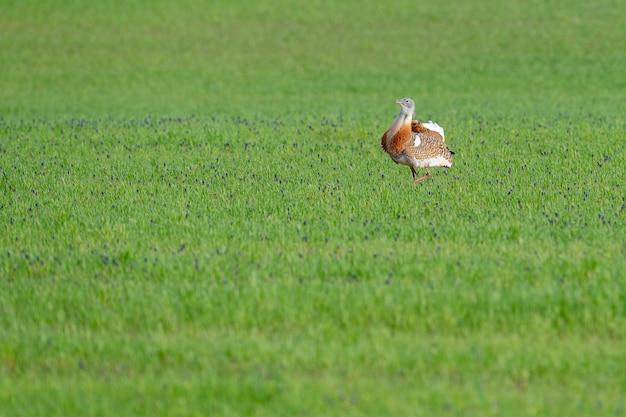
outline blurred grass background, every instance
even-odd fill
[[[1,1],[0,6],[0,115],[23,117],[167,116],[204,115],[360,114],[388,114],[390,101],[402,96],[414,96],[420,108],[439,113],[545,111],[576,108],[607,112],[623,104],[626,78],[624,14],[617,1],[603,0],[598,3],[525,1],[451,1],[443,3],[406,1],[378,2],[282,1],[278,3],[261,2],[145,1]]]

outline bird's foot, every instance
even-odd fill
[[[418,183],[431,177],[431,174],[429,170],[427,168],[427,174],[421,177],[417,178],[416,172],[414,170],[414,184]]]

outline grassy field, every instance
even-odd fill
[[[168,415],[257,416],[525,416],[626,415],[626,59],[626,14],[616,1],[583,2],[489,1],[417,4],[413,1],[279,2],[54,1],[24,2],[0,1],[0,416]],[[437,170],[431,180],[413,186],[409,169],[394,164],[380,148],[380,137],[399,110],[394,100],[407,96],[416,99],[418,119],[434,119],[446,128],[446,141],[456,153],[453,168]]]

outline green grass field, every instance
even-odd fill
[[[462,1],[422,4],[412,1],[278,2],[122,1],[0,1],[0,416],[205,416],[622,416],[626,414],[626,39],[625,12],[618,2]],[[433,119],[445,127],[448,146],[456,152],[453,168],[434,170],[433,179],[413,186],[409,169],[394,164],[380,148],[380,137],[400,109],[393,101],[406,95],[417,100],[417,119]]]

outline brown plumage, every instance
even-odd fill
[[[437,124],[430,122],[425,125],[417,120],[411,120],[411,127],[412,131],[416,133],[430,136],[442,141],[446,141],[440,132],[428,128],[425,126],[429,126],[432,128],[433,125],[435,125],[440,128]]]
[[[452,153],[445,144],[444,130],[437,124],[432,122],[424,123],[412,119],[415,108],[414,102],[409,97],[396,101],[401,107],[401,111],[390,127],[383,135],[381,139],[381,144],[383,148],[390,156],[394,162],[409,166],[413,176],[414,184],[431,177],[429,167],[451,167],[453,162]],[[415,168],[425,168],[427,174],[419,178]]]

